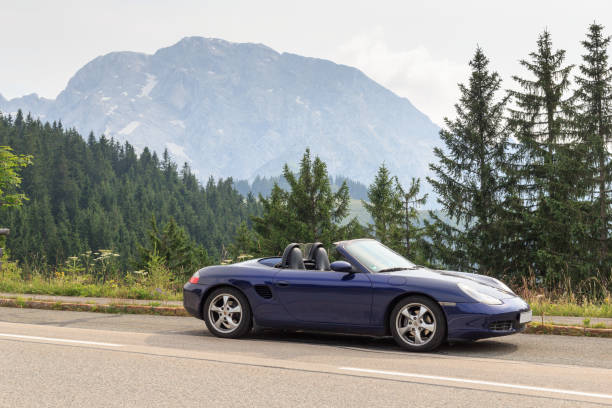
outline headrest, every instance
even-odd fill
[[[289,262],[289,257],[293,249],[296,248],[300,249],[300,253],[301,253],[300,244],[298,243],[291,243],[284,250],[280,266],[282,268],[287,268],[289,265],[288,260]]]
[[[315,261],[315,256],[317,252],[318,249],[322,247],[324,248],[324,245],[320,242],[314,242],[310,248],[309,253],[309,254],[307,259]]]

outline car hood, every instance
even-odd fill
[[[408,278],[421,278],[439,280],[447,282],[462,283],[471,283],[476,289],[500,299],[505,299],[517,297],[513,292],[510,292],[495,279],[484,275],[463,272],[431,269],[423,267],[419,267],[416,269],[411,269],[387,273],[391,276],[400,276]]]

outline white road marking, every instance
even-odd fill
[[[119,347],[124,346],[120,344],[99,342],[76,340],[43,337],[23,335],[11,334],[6,334],[0,333],[0,337],[18,338],[22,339],[35,340],[49,341],[69,343],[92,345],[106,346],[113,347]]]
[[[471,384],[486,385],[506,388],[526,390],[552,393],[597,398],[612,399],[612,394],[605,394],[585,392],[542,387],[486,381],[466,379],[453,377],[436,376],[402,372],[378,370],[361,368],[347,367],[339,367],[340,370],[377,374],[435,380]]]

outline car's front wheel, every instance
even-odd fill
[[[430,351],[436,348],[444,341],[446,334],[446,322],[444,314],[440,306],[435,302],[428,298],[420,296],[409,296],[399,301],[393,309],[390,315],[390,326],[391,332],[397,344],[411,351],[423,352]]]
[[[248,301],[244,295],[236,289],[228,287],[223,287],[212,292],[207,298],[203,308],[204,320],[209,331],[214,335],[218,337],[229,338],[236,338],[244,336],[250,331],[252,321],[251,310]]]

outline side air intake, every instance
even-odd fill
[[[270,288],[266,285],[255,285],[254,287],[256,292],[263,298],[268,299],[272,298],[272,292]]]

